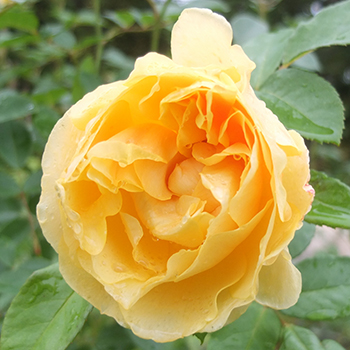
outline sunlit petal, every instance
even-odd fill
[[[193,9],[185,9],[180,16],[172,31],[171,48],[173,61],[178,64],[190,67],[203,67],[212,64],[227,64],[229,61],[229,56],[232,39],[232,30],[225,18],[207,9]]]

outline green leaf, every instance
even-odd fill
[[[84,95],[93,90],[97,88],[101,83],[101,79],[96,74],[92,74],[85,71],[78,71],[76,75],[74,80],[73,89],[72,93],[74,101],[77,101],[81,99]]]
[[[155,17],[154,17],[152,12],[148,10],[141,10],[137,8],[134,7],[130,9],[129,13],[131,14],[135,21],[140,27],[145,29],[149,27],[155,23]]]
[[[74,22],[78,25],[88,25],[95,26],[96,24],[96,15],[92,9],[82,9],[76,13],[76,16]]]
[[[178,18],[182,11],[186,8],[192,7],[201,8],[206,8],[210,9],[215,12],[219,12],[224,13],[230,11],[230,7],[225,1],[219,0],[194,0],[190,1],[171,1],[169,5],[166,8],[165,15],[164,19],[168,21],[175,22]],[[156,2],[156,6],[159,12],[161,12],[164,5],[164,2]]]
[[[330,339],[327,339],[322,341],[322,345],[324,346],[325,350],[345,350],[345,348],[335,341]]]
[[[136,350],[185,350],[187,349],[186,342],[187,339],[179,339],[173,342],[165,343],[157,343],[152,340],[144,339],[138,337],[129,331],[129,337],[134,345],[129,349]],[[194,349],[198,349],[198,347],[199,340],[195,338],[196,342],[195,343],[197,346],[191,348]]]
[[[25,163],[27,158],[31,152],[32,140],[31,135],[24,123],[12,122],[2,123],[0,130],[0,156],[11,166],[17,168],[22,167]]]
[[[208,333],[195,333],[194,336],[198,338],[200,341],[201,346],[203,344]]]
[[[57,35],[63,31],[64,31],[65,28],[64,27],[61,23],[52,23],[48,22],[50,23],[46,23],[41,26],[39,31],[43,39],[51,39],[56,35]]]
[[[14,197],[18,195],[20,193],[20,189],[15,180],[9,175],[1,171],[0,172],[0,197],[5,198]]]
[[[87,316],[93,307],[73,291],[65,282],[60,274],[57,263],[44,269],[35,272],[22,287],[19,293],[14,299],[6,315],[2,329],[1,350],[37,350],[54,349],[56,350],[65,349],[80,330]]]
[[[18,78],[20,75],[22,71],[22,67],[18,67],[12,66],[13,67],[8,67],[6,70],[2,69],[2,71],[0,75],[0,88],[6,87],[8,83]],[[0,116],[0,120],[1,120],[2,114],[1,112]]]
[[[130,73],[132,69],[133,69],[135,60],[132,58],[126,55],[125,53],[118,49],[114,48],[109,48],[104,51],[103,55],[103,59],[106,63],[115,68],[128,70]]]
[[[33,251],[33,244],[31,234],[31,227],[28,218],[18,218],[0,228],[0,261],[13,271],[14,266],[17,270],[18,265],[27,260],[31,258]],[[19,288],[25,281],[29,274],[22,282],[19,286],[17,291],[14,294],[11,299],[15,296],[19,290]],[[0,299],[2,299],[3,293],[1,290],[0,295]],[[4,278],[0,278],[1,282]]]
[[[57,122],[61,116],[60,114],[53,109],[48,106],[39,106],[36,110],[34,117],[33,123],[35,127],[45,139],[48,138],[48,137],[52,130],[54,126]]]
[[[0,33],[0,47],[4,48],[8,48],[8,47],[12,48],[20,46],[27,44],[31,44],[39,41],[39,37],[25,33],[14,33],[5,31]]]
[[[15,91],[7,89],[0,91],[0,123],[25,117],[31,113],[34,109],[34,105],[29,98],[19,94]]]
[[[95,61],[93,56],[91,55],[86,55],[79,65],[79,71],[84,72],[91,74],[93,74],[96,72]]]
[[[107,11],[104,16],[106,18],[110,20],[114,23],[121,27],[121,28],[126,29],[130,28],[135,22],[135,20],[131,13],[128,12],[130,11],[119,11],[115,12],[111,11]]]
[[[322,65],[318,57],[315,52],[311,52],[307,54],[303,56],[302,56],[293,63],[292,66],[298,68],[314,72],[321,72],[322,70]]]
[[[0,310],[4,310],[8,307],[12,300],[20,290],[20,289],[30,275],[39,268],[43,268],[49,265],[50,261],[46,259],[42,258],[32,258],[31,260],[27,260],[14,270],[8,270],[0,274]]]
[[[315,225],[304,222],[302,227],[298,230],[296,231],[294,239],[293,239],[289,245],[289,251],[292,257],[294,258],[300,255],[307,247],[310,243],[315,233],[315,229],[316,229]]]
[[[37,103],[41,103],[47,105],[53,106],[66,91],[63,87],[55,82],[51,76],[47,75],[39,79],[34,89],[32,99]]]
[[[31,174],[28,178],[24,184],[23,188],[24,192],[28,195],[33,195],[40,194],[41,190],[41,185],[42,171],[40,170],[36,172]]]
[[[333,319],[350,315],[350,258],[348,257],[340,257],[327,255],[323,255],[302,261],[297,266],[301,273],[303,279],[302,292],[298,301],[293,307],[283,311],[287,315],[295,317],[313,320],[320,320]]]
[[[303,137],[321,142],[329,142],[339,144],[341,137],[344,124],[343,120],[344,116],[342,103],[335,89],[325,80],[312,73],[291,68],[277,71],[262,85],[261,90],[256,92],[259,98],[265,101],[268,108],[272,110],[278,117],[281,122],[289,129],[293,129],[300,133]]]
[[[249,13],[241,13],[236,15],[232,18],[230,22],[233,30],[233,35],[234,35],[233,39],[235,44],[242,45],[247,42],[255,39],[262,36],[262,34],[267,33],[269,29],[268,23],[257,16]]]
[[[207,350],[230,350],[234,349],[257,350],[270,350],[275,348],[280,336],[281,324],[278,318],[273,310],[264,307],[258,304],[253,303],[246,312],[246,313],[237,320],[214,333],[212,333],[208,343]]]
[[[69,31],[63,31],[53,37],[53,42],[64,49],[69,50],[73,49],[77,42],[77,40],[73,33]]]
[[[324,173],[313,170],[311,172],[311,179],[310,183],[315,190],[315,198],[313,202],[311,211],[306,215],[305,220],[318,225],[326,225],[332,227],[341,227],[350,229],[350,187],[343,183],[337,179],[329,177]]]
[[[156,20],[152,12],[147,12],[149,11],[142,13],[140,19],[140,24],[142,28],[148,28],[154,25]]]
[[[182,5],[182,8],[194,7],[199,8],[208,8],[214,11],[219,12],[225,12],[223,13],[230,11],[230,7],[225,1],[219,0],[193,0],[189,2],[184,2],[184,5]]]
[[[18,218],[21,214],[22,206],[20,200],[18,199],[13,198],[3,199],[0,196],[0,227],[8,223],[13,220]]]
[[[37,18],[32,11],[28,11],[19,6],[15,6],[7,11],[0,13],[0,28],[10,28],[17,29],[31,33],[35,33],[38,27],[39,23]]]
[[[332,6],[330,6],[321,11],[312,19],[306,22],[300,23],[297,27],[293,36],[291,37],[285,50],[283,62],[288,63],[292,61],[303,53],[322,47],[333,45],[345,45],[350,44],[350,22],[349,18],[350,8],[350,1],[344,1]]]
[[[254,63],[255,61],[256,67],[252,73],[251,80],[251,84],[254,89],[259,89],[269,76],[274,73],[281,63],[284,50],[287,40],[294,31],[291,29],[284,29],[274,33],[267,33],[259,36],[242,45],[245,52]]]
[[[305,328],[293,325],[286,325],[284,329],[283,341],[281,345],[280,350],[325,350],[316,335],[311,331]]]

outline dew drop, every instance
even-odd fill
[[[147,267],[147,265],[148,265],[146,261],[142,260],[139,260],[138,262],[139,264]]]
[[[116,286],[121,289],[125,288],[125,287],[128,285],[124,282],[120,283],[117,283]]]
[[[80,215],[76,212],[72,210],[67,210],[67,215],[70,220],[74,221],[78,221],[80,219]]]
[[[51,168],[53,164],[53,158],[51,157],[44,157],[43,161],[42,162],[42,166],[44,169],[47,168]]]
[[[38,218],[40,222],[45,222],[47,219],[47,214],[48,206],[46,205],[39,204],[37,208],[37,212]]]
[[[120,265],[115,265],[114,268],[115,271],[118,272],[124,272],[125,271],[125,267]]]
[[[82,226],[80,224],[76,223],[73,225],[73,229],[76,234],[80,234],[82,231]]]

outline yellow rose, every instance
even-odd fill
[[[276,309],[287,308],[297,301],[301,287],[300,273],[292,264],[287,247],[313,200],[313,189],[307,185],[309,177],[308,152],[300,135],[286,129],[255,95],[249,83],[250,75],[255,66],[237,45],[231,46],[232,30],[225,18],[205,9],[186,9],[172,30],[172,59],[153,52],[137,60],[133,71],[127,80],[101,86],[73,106],[56,125],[49,139],[43,159],[42,196],[37,210],[39,222],[47,239],[58,253],[61,273],[72,288],[102,312],[113,317],[140,337],[166,342],[198,332],[212,332],[239,317],[254,300]]]

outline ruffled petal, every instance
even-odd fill
[[[208,226],[210,221],[214,216],[204,211],[204,207],[205,203],[198,198],[186,195],[179,197],[174,197],[167,201],[160,201],[155,199],[144,193],[135,193],[133,197],[138,214],[144,224],[157,239],[170,241],[189,248],[194,248],[200,245],[205,238]]]
[[[217,318],[221,324],[226,322],[218,311],[218,299],[221,292],[241,279],[244,274],[246,266],[245,257],[238,254],[228,257],[205,274],[198,274],[190,278],[175,283],[171,282],[167,283],[163,283],[154,288],[145,295],[132,307],[127,310],[122,310],[124,316],[134,333],[143,338],[157,339],[158,342],[168,342],[197,332],[204,328],[208,323],[215,324]],[[225,313],[227,318],[231,310]],[[235,265],[234,269],[230,268]]]
[[[224,213],[213,219],[209,228],[207,238],[198,253],[196,258],[188,269],[178,276],[176,280],[184,279],[207,270],[219,263],[229,255],[232,254],[236,254],[235,249],[251,235],[253,236],[256,231],[260,234],[264,234],[267,228],[261,223],[265,217],[271,212],[271,207],[272,201],[269,201],[266,205],[251,221],[246,224],[239,227],[228,217],[228,214]],[[259,256],[254,256],[250,250],[253,250],[251,243],[245,253],[248,261],[253,258],[257,260]],[[254,244],[259,245],[255,243],[258,239],[254,240]],[[245,250],[240,247],[240,251]]]
[[[234,197],[230,199],[229,208],[229,213],[232,218],[240,227],[248,222],[265,207],[266,203],[273,197],[270,185],[270,175],[266,167],[263,157],[262,151],[257,142],[253,148],[250,160],[243,172],[238,190]]]
[[[101,193],[96,183],[89,181],[77,181],[63,185],[58,184],[61,206],[61,212],[66,218],[67,223],[71,228],[73,236],[79,241],[81,249],[85,250],[90,254],[95,255],[101,252],[106,242],[107,232],[107,228],[106,217],[115,215],[120,211],[122,204],[122,197],[120,192],[114,193],[102,190]]]
[[[85,95],[81,100],[71,107],[67,113],[73,124],[80,130],[84,130],[88,123],[93,119],[97,117],[102,116],[105,111],[116,98],[119,95],[127,88],[123,85],[124,81],[119,81],[109,84],[101,85],[93,91]]]

